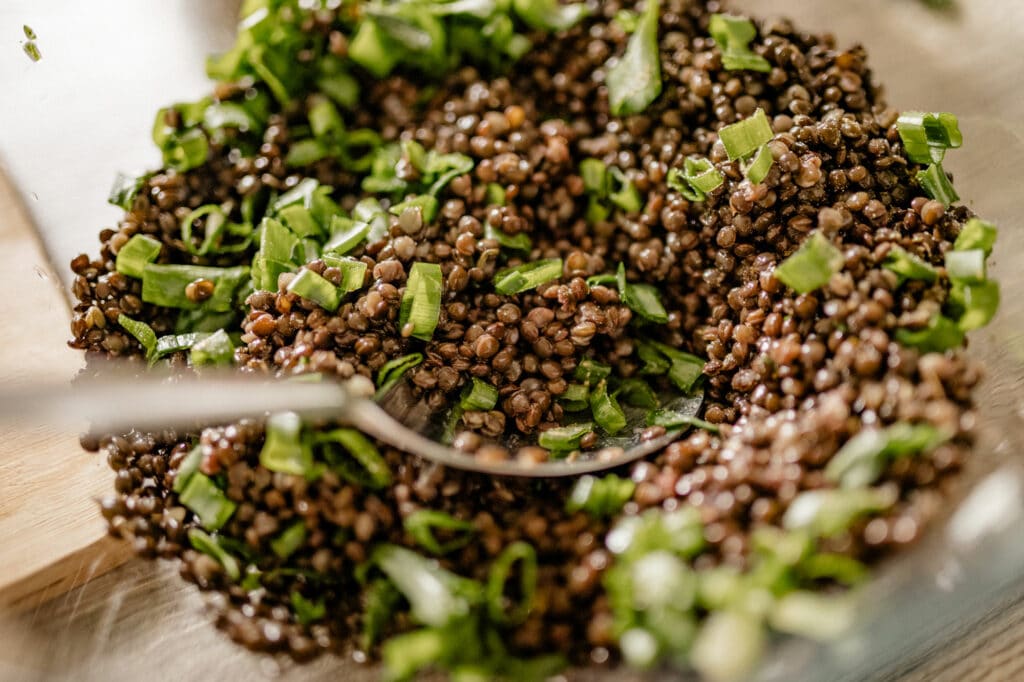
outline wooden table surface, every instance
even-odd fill
[[[38,295],[48,300],[45,309],[17,323],[0,322],[0,387],[43,374],[65,380],[78,364],[76,356],[58,349],[66,334],[55,283],[68,274],[64,264],[81,250],[95,250],[95,232],[117,217],[102,201],[114,172],[152,164],[156,157],[147,139],[154,109],[170,100],[202,93],[202,54],[224,46],[231,36],[231,3],[202,0],[95,0],[84,4],[57,0],[4,0],[0,7],[0,167],[11,175],[59,268],[52,268],[30,237],[0,232],[0,273],[21,273],[0,281],[10,301]],[[1018,129],[1024,119],[1024,4],[1013,0],[960,1],[959,12],[934,14],[914,0],[777,0],[748,0],[734,4],[759,15],[789,15],[808,28],[833,30],[842,45],[862,41],[893,105],[959,113],[968,147],[949,154],[948,165],[966,202],[1003,227],[995,272],[1004,286],[1004,305],[996,324],[971,338],[976,351],[999,369],[983,390],[989,428],[980,455],[1020,459],[1024,425],[1017,405],[1024,352],[1024,278],[1017,263],[1024,251],[1019,210],[1024,139]],[[171,564],[133,561],[19,616],[0,617],[0,680],[241,679],[376,679],[375,671],[327,657],[301,668],[243,651],[226,640],[204,619],[201,595],[178,579]],[[3,522],[18,513],[30,525],[32,504],[59,503],[99,527],[92,498],[103,490],[75,486],[76,475],[92,481],[104,463],[75,449],[73,435],[40,429],[0,435],[0,481],[45,479],[53,494],[31,501],[0,500],[0,570],[24,570],[29,546]],[[961,624],[954,637],[909,654],[884,676],[902,680],[1011,680],[1024,678],[1024,588],[1024,583]],[[37,31],[44,61],[29,63],[18,44],[23,22]],[[38,467],[28,472],[3,468],[8,453],[26,448],[39,453]],[[0,191],[0,226],[11,220],[20,203]],[[124,548],[107,542],[111,564]],[[80,579],[105,567],[83,564]],[[35,338],[54,345],[45,352]]]

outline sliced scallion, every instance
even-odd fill
[[[963,141],[958,125],[957,117],[951,113],[943,112],[931,113],[910,111],[899,115],[896,125],[908,157],[913,162],[922,164],[941,163],[947,149],[959,148]]]
[[[640,113],[660,95],[662,88],[658,35],[660,0],[647,0],[646,7],[639,19],[636,29],[629,39],[625,52],[616,64],[608,70],[606,80],[611,113],[617,117]]]
[[[562,258],[553,258],[545,259],[508,268],[498,271],[494,276],[493,280],[496,293],[504,295],[511,295],[523,292],[535,288],[562,276],[563,266]]]
[[[799,293],[807,293],[825,286],[834,274],[842,269],[845,260],[841,251],[820,231],[815,231],[798,249],[775,268],[775,277],[784,284]]]
[[[193,309],[201,307],[207,310],[223,312],[231,309],[235,302],[235,294],[249,275],[249,268],[241,266],[221,268],[187,265],[160,265],[149,263],[144,266],[143,277],[142,298],[145,302],[161,306],[176,308]],[[206,301],[193,301],[185,294],[189,284],[198,280],[210,280],[215,286],[212,294]]]
[[[134,234],[118,251],[115,265],[117,272],[135,278],[142,278],[145,266],[157,259],[162,248],[162,244],[157,240],[147,235],[141,234]]]
[[[581,19],[587,16],[590,12],[585,3],[581,2],[566,4],[562,4],[555,0],[513,0],[513,7],[517,15],[531,28],[548,31],[565,31],[577,24]]]
[[[454,619],[469,613],[470,601],[455,589],[458,578],[438,566],[435,562],[425,558],[410,550],[393,545],[385,544],[375,548],[372,560],[388,577],[410,604],[412,614],[418,622],[437,627],[444,626]]]
[[[945,255],[945,264],[948,276],[954,282],[974,284],[980,283],[986,279],[985,252],[981,249],[971,249],[969,250],[950,250]]]
[[[224,329],[220,329],[193,344],[190,349],[190,362],[193,366],[216,365],[226,365],[232,363],[234,356],[234,346],[228,334]]]
[[[647,320],[658,323],[667,323],[669,318],[667,311],[661,301],[658,289],[652,285],[640,283],[630,283],[625,280],[625,264],[620,262],[616,277],[616,281],[623,301],[629,308]]]
[[[471,540],[476,528],[472,522],[457,519],[449,514],[441,511],[421,509],[414,512],[403,519],[403,525],[407,533],[423,548],[436,555],[443,555],[467,545]],[[453,539],[441,543],[434,534],[437,530],[443,531],[455,535]]]
[[[344,258],[331,254],[325,254],[321,256],[326,266],[338,268],[341,272],[341,283],[337,286],[341,295],[359,290],[363,287],[368,266],[365,262],[351,258]]]
[[[145,351],[147,357],[151,357],[156,353],[157,337],[154,331],[147,323],[135,320],[126,316],[123,313],[118,315],[118,324],[132,335],[142,346]]]
[[[421,262],[415,262],[411,267],[400,306],[399,323],[402,333],[424,341],[430,341],[439,321],[443,288],[441,267],[437,264]]]
[[[961,346],[964,340],[964,334],[958,323],[941,314],[935,314],[924,329],[912,330],[904,328],[896,330],[895,337],[898,342],[905,346],[917,348],[923,352],[941,352]]]
[[[311,446],[300,417],[291,411],[272,415],[267,421],[265,442],[260,454],[260,464],[270,471],[300,476],[310,475],[314,470]]]
[[[122,173],[118,173],[112,186],[108,196],[108,203],[121,208],[126,211],[131,210],[137,195],[146,184],[150,176],[149,174],[145,174],[138,176],[132,176]]]
[[[608,200],[620,209],[628,213],[637,213],[642,207],[642,199],[635,185],[618,166],[611,166],[608,170]]]
[[[236,504],[228,498],[216,485],[211,479],[202,473],[197,472],[190,476],[179,496],[180,502],[197,516],[204,527],[209,530],[218,530],[230,519],[236,509]]]
[[[189,351],[192,347],[210,336],[208,333],[192,332],[176,334],[162,336],[157,339],[156,347],[151,360],[158,359],[171,354],[179,352]]]
[[[932,282],[936,281],[939,273],[927,262],[897,245],[894,245],[886,256],[883,267],[897,274],[904,279]]]
[[[691,392],[703,374],[704,360],[694,355],[679,350],[661,342],[651,341],[650,344],[660,353],[667,358],[670,364],[667,373],[669,378],[675,386],[685,393]]]
[[[490,410],[494,408],[498,399],[498,389],[492,385],[482,380],[475,377],[471,377],[471,381],[463,391],[460,400],[460,407],[464,410],[468,411],[481,410]]]
[[[391,388],[396,385],[409,370],[423,362],[425,356],[421,353],[417,352],[389,360],[379,370],[377,376],[377,383],[378,389],[376,393],[377,400],[386,395]]]
[[[291,592],[291,604],[297,620],[302,625],[310,625],[323,619],[326,614],[326,606],[323,599],[319,599],[314,601],[306,599],[298,590]]]
[[[334,312],[339,307],[340,297],[338,289],[333,283],[309,269],[304,269],[288,284],[287,291],[314,302],[329,312]]]
[[[818,537],[830,537],[843,533],[856,519],[869,514],[886,510],[894,504],[898,496],[895,488],[882,487],[878,488],[862,488],[815,490],[800,493],[791,503],[783,518],[783,526],[788,530],[803,529]]]
[[[758,184],[764,181],[768,174],[774,162],[771,151],[767,145],[762,145],[750,160],[742,163],[741,168],[744,175],[751,183]]]
[[[432,223],[437,214],[439,203],[436,197],[430,194],[424,194],[413,197],[391,207],[390,212],[395,215],[400,215],[407,210],[420,211],[424,225]]]
[[[237,559],[228,552],[219,544],[218,539],[197,528],[191,528],[187,535],[192,548],[213,558],[220,564],[228,578],[233,581],[238,581],[241,576],[241,570]]]
[[[566,510],[570,513],[582,510],[596,518],[609,518],[617,514],[627,502],[631,499],[636,486],[634,482],[627,478],[622,478],[614,474],[609,474],[602,477],[586,475],[579,478],[574,486],[566,503]]]
[[[172,487],[173,491],[180,494],[184,490],[190,479],[199,470],[203,457],[202,448],[196,445],[182,461],[177,470]]]
[[[639,358],[644,364],[639,373],[645,375],[661,375],[665,374],[670,370],[671,364],[668,358],[653,345],[647,342],[641,341],[637,347],[637,353]]]
[[[992,280],[988,280],[979,283],[955,285],[951,291],[951,301],[956,303],[961,311],[956,324],[960,330],[965,332],[983,327],[989,323],[997,311],[1000,301],[1000,291],[998,283]]]
[[[322,228],[314,217],[311,210],[298,204],[292,204],[278,211],[277,216],[298,238],[307,238],[322,239]]]
[[[538,563],[535,549],[528,543],[520,541],[508,545],[491,565],[485,591],[488,613],[493,622],[505,624],[519,624],[526,620],[532,610],[538,575]],[[518,602],[509,609],[509,600],[506,594],[506,586],[513,569],[518,564],[519,579],[517,588]]]
[[[307,536],[305,522],[301,519],[296,521],[270,541],[270,547],[274,554],[281,559],[286,559],[299,549],[305,541]]]
[[[930,197],[941,202],[944,206],[948,207],[960,199],[940,163],[933,163],[924,170],[918,172],[916,176],[917,181]]]
[[[581,161],[579,167],[580,174],[584,184],[584,189],[587,193],[595,195],[599,197],[606,197],[608,192],[608,169],[605,163],[599,159],[593,158],[586,158]]]
[[[374,489],[384,489],[392,483],[392,475],[385,460],[373,442],[356,429],[342,428],[316,435],[316,442],[320,444],[338,444],[351,456],[347,458],[335,458],[330,462],[333,468],[353,482]],[[350,466],[352,459],[360,466],[357,470]]]
[[[521,232],[514,235],[510,235],[500,229],[485,222],[484,231],[484,237],[487,239],[493,239],[499,243],[501,247],[529,253],[532,247],[532,241],[528,234]]]
[[[690,426],[702,429],[714,434],[720,433],[720,428],[716,425],[694,416],[667,409],[653,411],[647,415],[647,424],[661,426],[672,430]]]
[[[846,442],[828,463],[824,472],[827,479],[840,484],[844,488],[857,488],[871,485],[881,474],[884,468],[891,460],[926,452],[947,440],[949,436],[928,424],[897,423],[884,429],[863,429]]]
[[[574,371],[574,378],[578,381],[582,382],[586,385],[595,385],[609,376],[612,370],[611,366],[589,359],[583,359],[579,363]]]
[[[986,256],[990,255],[997,237],[997,229],[995,225],[972,216],[963,226],[954,244],[954,250],[961,250],[982,249]]]
[[[771,69],[771,65],[767,60],[752,51],[749,46],[757,34],[755,26],[749,19],[722,14],[712,14],[709,24],[709,32],[721,51],[723,67],[727,70],[751,70],[768,73]]]
[[[739,122],[726,126],[719,130],[719,138],[724,146],[729,159],[733,161],[748,158],[764,145],[771,141],[774,135],[769,121],[763,109],[758,108],[753,115]]]
[[[563,452],[578,449],[582,438],[593,430],[593,424],[589,422],[566,425],[549,429],[541,433],[538,440],[539,445],[554,452]]]
[[[323,246],[323,252],[328,253],[334,253],[340,255],[347,254],[361,244],[367,238],[371,228],[370,223],[358,221],[340,216],[336,216],[332,219],[331,226],[332,235]]]
[[[606,380],[601,382],[590,392],[589,401],[594,420],[608,435],[614,435],[626,427],[627,422],[626,417],[616,398],[609,394]]]
[[[653,409],[658,407],[659,402],[657,397],[653,390],[647,382],[638,378],[630,378],[620,382],[617,388],[614,390],[613,395],[621,402],[631,406],[649,409]]]
[[[567,412],[578,412],[589,408],[589,390],[588,386],[584,384],[573,383],[568,385],[563,394],[558,397],[559,402],[562,406],[563,410]]]

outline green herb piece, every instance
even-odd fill
[[[647,382],[638,378],[630,378],[620,382],[613,395],[622,402],[630,406],[651,409],[657,408],[659,403],[658,399],[653,390]]]
[[[441,627],[469,613],[472,595],[465,594],[470,582],[440,568],[437,564],[407,549],[393,545],[385,544],[377,546],[371,560],[392,582],[409,603],[413,616],[418,622],[435,627]]]
[[[858,488],[805,491],[799,494],[792,502],[783,517],[783,525],[788,530],[805,529],[813,535],[819,537],[833,537],[846,531],[853,522],[864,516],[890,508],[896,501],[898,494],[894,488],[887,487],[879,488]]]
[[[228,334],[224,329],[221,329],[194,343],[190,348],[190,363],[194,366],[219,365],[230,365],[233,361],[235,348]]]
[[[947,440],[948,436],[931,425],[898,423],[884,429],[863,429],[846,442],[829,462],[825,469],[825,475],[828,480],[838,483],[844,488],[856,488],[870,485],[876,481],[888,463],[894,459],[926,452]]]
[[[409,336],[429,342],[439,321],[443,287],[441,266],[437,264],[421,262],[415,262],[411,267],[400,306],[399,317],[399,326],[404,336]]]
[[[207,333],[212,333],[222,329],[230,328],[236,325],[238,321],[238,317],[235,311],[217,312],[198,309],[194,310],[180,310],[175,325],[175,333],[180,334],[192,332]]]
[[[388,75],[401,59],[401,51],[386,34],[381,28],[377,21],[368,18],[360,22],[357,32],[350,40],[348,56],[357,64],[369,71],[374,77],[381,79]]]
[[[611,366],[593,360],[584,358],[586,359],[581,360],[574,371],[574,379],[588,385],[594,385],[610,376],[612,370]]]
[[[197,343],[209,337],[211,335],[206,333],[190,332],[191,333],[175,334],[162,336],[158,338],[155,350],[152,357],[150,358],[151,362],[155,360],[174,353],[188,351]]]
[[[374,489],[382,489],[392,484],[392,475],[387,463],[373,442],[356,429],[340,428],[316,435],[315,439],[318,444],[338,444],[351,456],[345,459],[334,456],[327,457],[331,466],[347,479],[357,484]],[[351,467],[352,459],[360,466],[358,470]]]
[[[221,268],[187,265],[159,265],[147,262],[143,270],[142,298],[145,302],[161,306],[176,308],[193,309],[201,307],[207,310],[222,312],[230,310],[235,303],[235,295],[249,275],[249,268],[241,266],[226,268]],[[186,289],[191,282],[205,279],[214,283],[213,293],[209,299],[199,302],[190,300],[186,294]]]
[[[590,13],[585,3],[560,4],[557,0],[513,0],[513,7],[517,15],[531,28],[548,31],[564,31],[570,29]]]
[[[351,258],[343,258],[328,253],[321,256],[326,266],[337,268],[341,271],[341,282],[337,289],[341,295],[356,291],[363,287],[368,266],[365,262]]]
[[[726,150],[729,160],[733,161],[747,158],[771,141],[774,135],[769,121],[763,109],[758,108],[753,115],[741,121],[724,127],[719,130],[719,137]]]
[[[904,328],[896,330],[895,338],[902,345],[919,349],[923,352],[941,352],[961,346],[964,340],[964,333],[957,323],[941,314],[936,314],[924,329],[912,330]]]
[[[352,109],[359,103],[359,83],[352,75],[344,71],[338,71],[322,76],[316,83],[317,89],[325,94],[338,104],[348,109]],[[323,64],[333,63],[324,58]]]
[[[667,179],[669,187],[679,192],[690,201],[705,201],[708,194],[722,185],[726,179],[708,158],[692,157],[684,159],[684,166],[682,170],[676,168],[670,169]]]
[[[557,427],[543,431],[538,438],[539,445],[553,452],[564,452],[578,449],[582,438],[593,430],[593,424],[588,422]]]
[[[702,375],[705,361],[694,355],[679,350],[661,342],[652,341],[640,344],[640,353],[642,358],[644,353],[650,354],[652,349],[668,360],[669,366],[667,371],[669,378],[675,386],[685,393],[690,393],[693,389]],[[646,351],[643,346],[649,347]]]
[[[565,391],[558,399],[564,411],[569,412],[578,412],[589,408],[589,390],[588,385],[573,383],[568,385]]]
[[[671,511],[650,509],[639,515],[628,515],[619,518],[605,539],[606,547],[615,555],[626,561],[635,560],[653,551],[667,551],[686,559],[697,554],[704,546],[704,530],[698,509],[688,506],[681,506]]]
[[[292,204],[278,211],[277,216],[298,238],[312,238],[318,240],[322,240],[322,230],[311,210],[297,204]]]
[[[449,637],[445,631],[437,628],[422,628],[390,638],[382,644],[382,658],[389,680],[408,680],[413,678],[417,672],[436,664],[453,655],[452,649],[457,648],[457,644]]]
[[[964,332],[969,331],[983,327],[989,323],[997,311],[1000,301],[1000,290],[997,282],[990,280],[974,284],[956,283],[950,293],[950,302],[960,311],[957,322],[957,327]]]
[[[638,26],[639,17],[636,12],[626,9],[622,9],[617,11],[612,21],[619,26],[623,32],[629,34],[634,32]]]
[[[40,61],[42,57],[41,53],[36,43],[32,41],[28,41],[23,45],[23,49],[27,56],[34,62]]]
[[[215,531],[222,527],[231,517],[236,509],[236,504],[223,493],[210,478],[199,472],[195,472],[189,478],[187,483],[179,494],[179,499],[182,504],[196,514],[203,526],[208,530]]]
[[[309,625],[323,619],[326,614],[326,607],[322,598],[314,601],[308,600],[297,591],[291,592],[291,604],[297,620],[302,625]]]
[[[825,286],[834,274],[842,269],[845,262],[842,252],[820,231],[815,231],[798,249],[775,268],[775,278],[799,293],[807,293]]]
[[[633,284],[626,281],[625,265],[620,261],[616,277],[616,281],[623,302],[632,310],[645,319],[657,323],[668,323],[668,314],[661,301],[658,289],[652,285],[640,283]]]
[[[895,244],[886,256],[883,267],[898,274],[902,279],[919,280],[930,282],[936,281],[938,274],[934,267],[922,259]]]
[[[947,207],[958,201],[959,197],[942,167],[940,163],[933,163],[924,170],[917,172],[916,179],[928,196],[943,203]]]
[[[428,194],[424,194],[413,197],[391,207],[390,212],[395,215],[401,215],[407,210],[420,212],[424,225],[431,223],[436,217],[438,209],[439,203],[435,196]]]
[[[485,239],[493,239],[498,242],[501,247],[528,253],[532,248],[532,241],[528,234],[521,232],[514,235],[510,235],[486,222],[483,230]]]
[[[162,147],[163,157],[165,165],[180,172],[186,172],[205,164],[208,156],[209,148],[207,137],[201,129],[193,128],[180,133],[175,133],[170,136]]]
[[[442,511],[430,510],[417,510],[403,519],[403,525],[407,533],[423,548],[436,555],[443,555],[467,545],[476,531],[474,524],[468,521],[460,520]],[[454,538],[445,542],[439,541],[435,535],[435,530],[441,530],[454,534]]]
[[[498,399],[498,389],[486,382],[475,377],[471,377],[471,381],[463,391],[460,400],[460,407],[464,410],[490,410],[494,408]]]
[[[982,249],[987,257],[991,252],[997,237],[997,229],[995,225],[972,216],[963,226],[954,244],[954,249],[958,251],[977,249]]]
[[[601,274],[599,275],[594,275],[587,278],[586,282],[589,287],[613,285],[617,285],[618,283],[617,274]]]
[[[846,596],[828,596],[805,590],[796,590],[781,597],[774,605],[769,617],[769,623],[774,630],[822,641],[834,640],[848,630],[853,625],[855,614],[855,604]]]
[[[616,116],[625,116],[642,112],[661,94],[662,86],[658,34],[660,0],[647,0],[646,7],[637,24],[636,29],[629,39],[625,52],[616,64],[607,71],[606,81],[611,113]]]
[[[367,238],[371,227],[369,223],[358,221],[336,215],[332,220],[331,227],[332,235],[323,246],[324,253],[346,254],[353,250]]]
[[[333,102],[326,97],[316,96],[311,99],[311,104],[307,114],[311,130],[315,138],[335,137],[339,136],[345,132],[344,123]]]
[[[196,445],[182,461],[177,470],[172,488],[175,493],[181,493],[185,488],[192,476],[198,471],[203,458],[202,448]]]
[[[333,283],[309,269],[304,269],[288,284],[287,291],[314,302],[329,312],[334,312],[339,307],[340,297],[338,289]]]
[[[774,162],[771,151],[767,145],[762,145],[750,160],[741,163],[741,168],[744,175],[751,183],[758,184],[764,181]]]
[[[618,166],[611,166],[608,170],[608,198],[615,206],[628,213],[637,213],[642,207],[642,199],[635,185]]]
[[[608,168],[604,162],[599,159],[593,158],[586,158],[581,161],[579,168],[581,177],[584,183],[584,189],[587,193],[595,195],[602,198],[606,197],[608,193]]]
[[[280,559],[285,560],[301,547],[305,541],[307,536],[305,522],[300,519],[292,524],[273,539],[270,542],[270,547],[274,554]]]
[[[626,503],[631,499],[635,488],[635,483],[627,478],[622,478],[614,474],[609,474],[599,478],[591,475],[586,475],[579,478],[574,486],[566,503],[566,512],[573,513],[581,510],[597,518],[610,518],[618,514]]]
[[[958,148],[962,145],[963,139],[959,129],[957,117],[951,113],[943,112],[928,113],[911,111],[902,113],[897,120],[896,126],[908,157],[913,162],[923,164],[940,164],[947,149]]]
[[[756,38],[757,32],[755,26],[749,19],[722,14],[712,14],[709,25],[709,32],[721,50],[723,67],[727,70],[751,70],[768,73],[771,69],[771,65],[767,60],[752,51],[748,45]]]
[[[637,353],[638,357],[644,364],[640,370],[640,374],[645,375],[664,375],[670,370],[671,364],[667,356],[658,350],[658,348],[650,343],[641,340],[637,345]]]
[[[496,293],[503,295],[513,295],[532,289],[561,277],[563,270],[563,263],[561,258],[553,258],[551,259],[544,259],[501,270],[495,274],[493,280]]]
[[[216,131],[226,128],[235,128],[242,132],[255,131],[261,127],[261,123],[251,111],[244,106],[235,102],[215,102],[204,110],[202,126],[208,131]]]
[[[309,476],[313,471],[313,458],[309,440],[304,432],[301,418],[294,412],[285,412],[272,415],[267,421],[265,442],[260,454],[260,464],[270,471],[300,476]]]
[[[117,272],[135,278],[142,278],[145,266],[156,260],[163,246],[158,240],[143,234],[135,234],[122,246],[118,252],[115,265]]]
[[[945,253],[945,265],[948,276],[952,281],[967,284],[977,284],[986,280],[985,253],[982,249],[971,249],[969,250],[953,250]]]
[[[668,409],[662,409],[653,411],[647,415],[647,421],[648,425],[653,425],[662,426],[668,429],[672,430],[690,426],[702,429],[714,434],[720,433],[720,429],[718,425],[706,421],[691,415]]]
[[[147,323],[135,320],[126,316],[123,313],[118,315],[118,324],[133,336],[142,346],[148,359],[155,354],[158,340],[154,331]]]
[[[506,206],[507,198],[506,191],[499,183],[489,183],[486,188],[485,200],[488,205]]]
[[[231,581],[236,582],[241,578],[241,571],[237,559],[225,550],[220,544],[217,537],[212,536],[197,528],[191,528],[187,533],[191,546],[196,550],[214,558],[222,567],[225,573]]]
[[[485,596],[488,613],[492,622],[504,624],[520,624],[525,621],[532,609],[537,582],[538,564],[535,549],[528,543],[520,541],[508,545],[494,561],[491,566],[485,590]],[[509,599],[506,595],[506,587],[513,569],[518,564],[519,578],[517,587],[518,601],[509,609]]]
[[[181,229],[182,241],[188,251],[195,255],[237,253],[247,249],[251,238],[252,230],[251,225],[240,225],[231,223],[220,206],[213,204],[209,204],[200,207],[187,215],[181,222]],[[193,242],[193,228],[196,221],[204,219],[204,239],[198,249]],[[221,244],[225,233],[243,237],[242,241],[227,245]]]
[[[608,394],[606,381],[601,381],[591,392],[589,398],[590,405],[594,420],[607,434],[614,435],[626,427],[627,423],[625,415],[617,401],[613,396]]]
[[[387,394],[402,378],[406,372],[422,363],[425,356],[421,353],[417,352],[390,360],[381,367],[377,375],[377,383],[378,389],[375,397],[379,399]]]
[[[371,582],[364,594],[363,631],[361,644],[364,649],[369,649],[377,642],[393,615],[399,604],[401,596],[392,583],[386,579],[381,578]]]
[[[116,176],[108,196],[108,203],[121,208],[126,211],[130,211],[139,192],[146,184],[151,174],[145,174],[133,177],[119,172]]]

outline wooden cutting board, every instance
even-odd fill
[[[44,424],[24,423],[13,425],[0,424],[0,576],[0,606],[22,610],[68,590],[122,563],[129,554],[125,545],[107,536],[95,499],[111,489],[112,474],[101,455],[87,456],[78,445],[76,435]],[[14,391],[35,381],[68,382],[82,364],[81,354],[66,347],[70,312],[59,279],[47,259],[11,184],[0,172],[0,291],[5,292],[0,330],[0,391]]]

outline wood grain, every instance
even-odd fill
[[[127,555],[124,545],[108,538],[94,498],[110,489],[111,475],[100,456],[84,456],[73,433],[62,432],[41,423],[0,424],[0,542],[6,548],[0,552],[0,607],[26,609],[49,597],[59,595],[123,562]],[[35,380],[68,381],[81,365],[81,355],[66,346],[69,311],[59,279],[53,272],[10,184],[0,173],[0,291],[6,292],[0,329],[0,387],[8,392]]]

